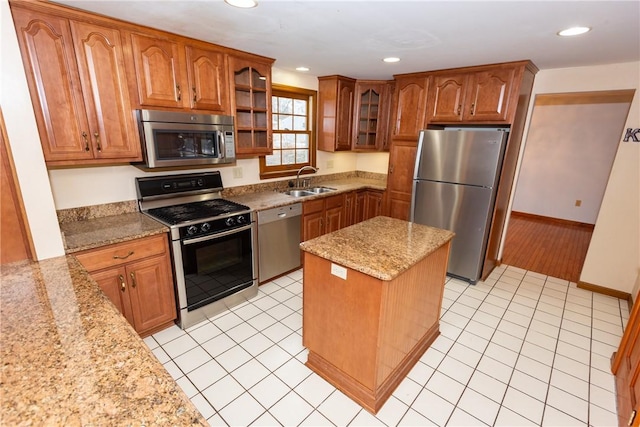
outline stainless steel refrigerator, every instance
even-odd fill
[[[414,175],[410,220],[413,222],[454,231],[447,274],[474,283],[480,279],[485,255],[499,177],[509,129],[484,129],[446,128],[442,130],[424,130],[420,132]]]

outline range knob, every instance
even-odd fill
[[[238,224],[242,224],[246,223],[246,218],[242,215],[241,215],[237,217],[236,220]]]
[[[232,226],[236,224],[236,220],[234,218],[230,217],[225,220],[225,224],[228,226]]]
[[[192,235],[194,235],[198,230],[198,228],[194,225],[192,225],[187,228],[187,234]]]
[[[206,222],[202,224],[200,229],[201,229],[202,232],[205,233],[209,231],[211,227],[209,223]]]

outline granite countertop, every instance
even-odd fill
[[[208,425],[176,383],[121,314],[116,309],[73,256],[65,256],[37,262],[23,261],[2,266],[0,289],[3,296],[0,313],[1,401],[2,425]]]
[[[235,195],[223,196],[224,198],[247,206],[253,210],[258,211],[307,201],[362,189],[371,189],[383,191],[386,189],[386,182],[374,179],[358,178],[349,178],[347,179],[330,180],[313,183],[312,186],[321,186],[335,189],[335,191],[316,195],[301,197],[293,197],[282,193],[282,191],[264,191]]]
[[[131,212],[111,216],[68,222],[60,224],[65,244],[65,252],[68,254],[130,240],[168,232],[168,227],[139,212]]]
[[[454,233],[450,231],[413,223],[388,217],[379,216],[339,230],[304,242],[300,244],[301,249],[305,251],[341,265],[385,281],[391,280],[434,251],[453,238]]]

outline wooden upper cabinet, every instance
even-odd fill
[[[471,75],[469,81],[468,86],[467,99],[466,103],[469,107],[464,109],[463,121],[508,121],[508,110],[510,106],[510,96],[516,77],[516,67],[502,67],[500,68],[477,72]]]
[[[462,73],[453,73],[449,71],[435,73],[432,77],[432,85],[429,96],[428,109],[428,121],[434,123],[443,123],[460,122],[471,123],[475,122],[496,123],[509,123],[512,118],[512,110],[516,108],[510,106],[518,100],[512,100],[514,82],[522,75],[523,66],[513,65],[496,65],[474,71]]]
[[[437,75],[432,77],[432,85],[430,94],[429,111],[429,121],[461,121],[463,116],[463,106],[468,78],[468,74],[455,74],[453,75],[441,76]]]
[[[86,109],[90,119],[91,134],[94,150],[94,157],[98,159],[140,159],[141,152],[136,121],[132,109],[126,79],[120,31],[92,24],[70,21]]]
[[[385,81],[371,81],[357,80],[355,87],[355,105],[353,115],[353,127],[352,150],[381,150],[388,149],[388,140],[387,136],[390,98],[390,83]]]
[[[356,80],[345,77],[335,75],[329,76],[319,77],[318,106],[318,150],[325,151],[345,151],[351,149],[354,97]]]
[[[187,44],[150,35],[130,33],[138,101],[140,107],[164,107],[185,110],[202,110],[230,114],[229,107],[227,75],[225,56],[223,52]]]
[[[263,63],[242,58],[229,57],[229,73],[231,89],[231,108],[235,115],[236,139],[236,155],[240,157],[246,157],[272,154],[271,73],[271,62]]]
[[[406,75],[396,76],[394,95],[391,114],[392,117],[390,122],[391,128],[390,136],[392,141],[399,140],[412,141],[417,145],[419,131],[426,127],[426,120],[427,92],[429,88],[429,79],[427,75],[421,74],[417,75]]]
[[[63,165],[124,162],[141,160],[140,147],[135,129],[135,123],[129,100],[124,71],[123,51],[119,32],[105,27],[77,23],[64,18],[18,7],[11,7],[13,15],[39,131],[45,159],[48,165]]]
[[[182,109],[189,96],[189,90],[186,78],[186,71],[180,60],[180,45],[176,42],[142,34],[131,33],[131,41],[136,80],[136,84],[140,106],[147,107],[169,107]]]
[[[218,111],[229,114],[228,86],[227,81],[227,70],[225,62],[225,56],[223,53],[191,46],[186,46],[186,58],[189,86],[191,91],[190,96],[190,106],[192,109]]]

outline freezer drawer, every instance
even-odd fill
[[[456,234],[452,241],[447,274],[459,277],[474,283],[480,278],[486,247],[486,238],[491,220],[493,201],[493,190],[488,188],[428,181],[414,181],[414,190],[411,213],[411,221],[417,223],[454,231]]]

